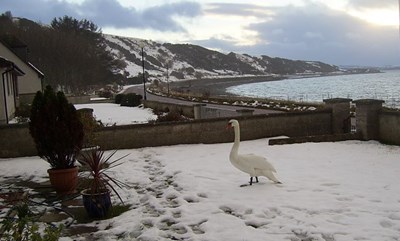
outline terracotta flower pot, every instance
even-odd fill
[[[112,205],[111,200],[110,193],[108,190],[101,193],[91,193],[86,189],[81,192],[84,206],[87,212],[90,217],[99,218],[105,217],[107,215],[108,211]]]
[[[50,177],[50,182],[52,186],[56,191],[58,195],[63,195],[72,194],[76,192],[76,188],[78,183],[78,167],[72,167],[74,168],[64,169],[48,169],[49,179]]]

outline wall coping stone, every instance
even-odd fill
[[[340,134],[325,135],[311,136],[290,137],[280,138],[274,138],[269,140],[269,145],[278,145],[293,144],[311,142],[317,143],[322,142],[334,142],[352,140],[361,140],[361,135],[358,133],[344,133]]]
[[[380,112],[382,113],[380,114],[389,115],[400,116],[400,111],[388,110],[384,110]]]
[[[326,103],[338,103],[351,102],[352,100],[353,99],[345,98],[332,98],[330,99],[324,99],[323,102]]]
[[[353,102],[357,105],[359,104],[362,105],[371,105],[382,104],[386,101],[383,100],[371,99],[360,99]]]

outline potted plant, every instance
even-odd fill
[[[75,107],[69,103],[65,96],[62,92],[56,92],[48,85],[43,92],[37,92],[32,103],[29,127],[30,133],[34,141],[39,156],[47,161],[51,167],[48,171],[51,184],[59,195],[75,193],[78,181],[78,169],[75,164],[77,155],[82,147],[84,133],[82,124],[78,117]]]
[[[116,159],[111,159],[117,151],[112,151],[110,154],[106,155],[104,151],[95,149],[88,153],[84,153],[80,162],[86,171],[82,173],[84,175],[81,180],[85,189],[81,192],[83,199],[83,204],[90,217],[100,218],[105,216],[112,205],[111,200],[111,192],[113,192],[123,204],[123,201],[116,188],[128,187],[128,185],[109,175],[109,170],[122,164],[120,161],[128,155],[126,155]]]

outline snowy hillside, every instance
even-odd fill
[[[142,67],[141,44],[143,44],[144,50],[145,70],[149,75],[149,79],[157,79],[161,81],[166,81],[168,72],[168,80],[191,79],[197,79],[205,77],[226,77],[242,75],[260,75],[283,74],[320,73],[327,73],[339,71],[339,67],[315,61],[306,61],[292,60],[280,58],[272,58],[264,55],[257,57],[244,54],[231,53],[227,54],[222,53],[199,46],[188,44],[180,44],[160,43],[152,41],[139,39],[109,35],[105,35],[106,40],[110,50],[117,59],[124,60],[127,65],[125,69],[125,75],[130,78],[138,77],[142,72]]]

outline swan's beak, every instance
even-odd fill
[[[226,125],[226,130],[230,129],[231,127],[232,129],[232,124],[230,123],[228,123],[227,127]]]

